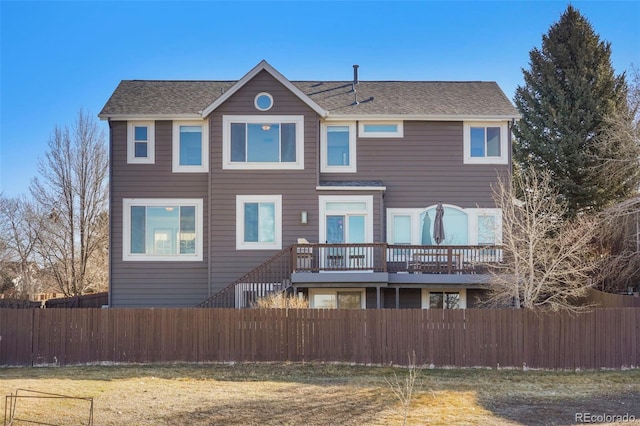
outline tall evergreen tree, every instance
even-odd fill
[[[611,48],[610,43],[601,41],[589,22],[570,4],[560,18],[542,38],[542,49],[534,48],[530,53],[530,70],[523,70],[525,85],[516,89],[515,102],[523,118],[515,126],[514,160],[524,168],[533,167],[550,172],[557,191],[568,205],[568,215],[572,216],[581,211],[598,210],[612,202],[628,196],[631,191],[637,190],[637,171],[630,170],[631,175],[607,176],[599,166],[603,162],[601,142],[608,130],[611,117],[629,116],[626,102],[627,88],[624,73],[616,76],[610,61]],[[629,150],[612,150],[610,146],[604,150],[608,154],[628,156],[634,140],[622,141]]]

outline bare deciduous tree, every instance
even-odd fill
[[[498,306],[513,305],[518,308],[533,308],[544,307],[553,310],[581,310],[575,304],[576,300],[584,295],[591,284],[590,274],[595,266],[595,260],[591,252],[592,233],[588,231],[593,225],[596,219],[586,216],[572,220],[566,219],[567,204],[560,200],[551,183],[550,174],[528,169],[515,174],[511,184],[500,178],[494,189],[494,198],[498,207],[502,209],[503,221],[502,233],[503,239],[504,262],[499,266],[491,269],[492,279],[490,290],[491,303]],[[519,193],[519,200],[514,195]]]
[[[597,271],[594,275],[595,284],[598,289],[608,292],[624,292],[630,287],[635,288],[640,280],[640,196],[636,196],[609,208],[599,214],[599,226],[594,229],[594,239],[596,243],[597,254],[600,259]]]
[[[96,283],[89,280],[92,275],[90,268],[97,256],[101,256],[106,249],[107,237],[104,216],[107,209],[107,182],[108,160],[104,133],[99,127],[96,120],[81,110],[72,129],[56,127],[51,135],[48,152],[38,165],[38,169],[41,179],[36,178],[32,183],[31,193],[41,210],[50,212],[39,241],[38,251],[61,291],[66,295],[78,295],[94,287]]]
[[[42,228],[42,219],[31,202],[24,197],[11,198],[0,196],[0,237],[3,255],[1,260],[5,271],[13,270],[17,279],[17,292],[23,295],[40,292],[41,283],[36,279],[37,269],[35,254],[35,250]]]
[[[601,260],[595,279],[600,290],[612,292],[623,292],[629,287],[635,287],[640,280],[640,197],[637,195],[607,208],[598,215],[599,225],[595,231],[598,254]],[[640,172],[640,68],[632,67],[629,80],[628,103],[628,114],[609,117],[609,127],[602,139],[602,150],[600,154],[606,161],[602,162],[602,168],[592,171],[614,182],[620,181],[619,176],[631,176],[633,171],[637,176]],[[626,153],[615,160],[615,155],[607,155],[616,150]],[[634,185],[633,181],[628,183]]]
[[[633,66],[627,94],[627,109],[618,111],[614,114],[605,117],[605,128],[598,136],[597,148],[593,154],[595,158],[594,166],[589,171],[591,181],[598,191],[604,193],[618,193],[637,194],[640,178],[640,69]]]

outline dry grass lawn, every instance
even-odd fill
[[[260,425],[264,424],[305,425],[376,425],[403,424],[401,403],[394,398],[386,380],[396,373],[402,381],[407,369],[316,364],[213,364],[183,365],[90,366],[53,368],[0,368],[0,392],[5,396],[22,389],[94,398],[94,425]],[[615,415],[629,414],[640,420],[640,370],[585,372],[558,372],[497,370],[422,370],[422,382],[411,405],[407,424],[454,425],[575,424],[575,412]],[[84,402],[24,398],[17,401],[17,417],[60,425],[80,424],[88,418],[88,405]]]

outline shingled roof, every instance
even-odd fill
[[[291,83],[310,99],[326,111],[329,117],[387,116],[399,118],[399,116],[433,118],[518,118],[518,112],[495,82],[443,82],[421,81],[360,81],[355,87],[355,94],[351,81],[292,81]],[[126,80],[121,82],[100,113],[101,118],[148,116],[161,116],[196,117],[234,85],[236,81],[166,81]]]

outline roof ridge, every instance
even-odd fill
[[[490,80],[359,80],[359,83],[458,83],[462,84],[469,83],[496,83],[496,81]],[[176,80],[168,79],[124,79],[123,82],[146,82],[169,83],[183,82],[190,83],[235,83],[239,80],[188,80],[180,79]],[[347,84],[352,84],[353,81],[349,80],[291,80],[291,83],[324,83]]]

